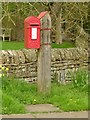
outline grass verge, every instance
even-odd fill
[[[23,106],[30,104],[45,104],[43,103],[49,104],[47,103],[52,104],[59,107],[61,109],[59,110],[68,111],[76,111],[87,110],[88,108],[88,91],[87,87],[83,89],[84,88],[75,88],[71,83],[66,85],[60,85],[56,83],[52,83],[51,86],[51,93],[50,95],[46,95],[40,94],[37,92],[37,84],[31,84],[24,82],[26,81],[22,81],[15,79],[8,79],[4,77],[3,80],[2,89],[3,93],[2,104],[2,113],[5,114],[14,114],[25,113],[25,107]]]

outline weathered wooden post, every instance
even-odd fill
[[[51,42],[50,38],[51,22],[51,18],[48,12],[46,11],[44,12],[43,12],[37,17],[40,19],[41,25],[41,46],[39,50],[38,51],[38,81],[37,79],[38,85],[38,91],[44,94],[48,93],[48,94],[50,93],[51,83]]]

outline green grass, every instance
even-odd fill
[[[31,84],[24,82],[26,81],[22,81],[15,79],[8,79],[4,77],[3,80],[2,88],[3,94],[2,107],[3,105],[2,113],[5,114],[13,114],[26,113],[25,109],[25,105],[30,104],[38,104],[49,103],[59,107],[61,109],[59,110],[68,111],[74,111],[87,110],[88,108],[88,92],[87,88],[84,88],[84,90],[81,88],[80,87],[76,89],[71,83],[66,85],[60,85],[56,83],[52,83],[51,86],[51,91],[50,95],[46,95],[40,94],[37,92],[37,84]]]
[[[3,105],[2,109],[2,113],[7,114],[14,114],[12,113],[16,114],[21,113],[25,113],[24,105],[21,103],[16,99],[15,100],[13,96],[12,98],[12,96],[7,94],[7,93],[4,92],[2,98],[3,102],[2,100],[2,107]]]
[[[0,42],[0,43],[2,46],[1,48],[0,46],[0,50],[18,50],[24,48],[24,41],[20,42],[12,41],[11,42],[7,41],[8,42],[4,41],[6,42]]]
[[[71,42],[64,42],[61,44],[52,43],[51,47],[52,45],[52,48],[71,48],[76,46]]]
[[[20,42],[15,41],[7,42],[9,41],[5,42],[7,41],[3,42],[0,42],[0,50],[16,50],[24,48],[24,41]],[[70,48],[75,47],[74,44],[73,44],[70,42],[65,42],[61,44],[52,43],[51,47],[52,45],[52,48]]]

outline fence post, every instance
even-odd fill
[[[44,94],[48,93],[48,94],[50,93],[51,83],[51,42],[50,38],[51,22],[51,18],[48,12],[46,11],[43,17],[40,18],[41,24],[41,46],[38,52],[38,81],[37,79],[38,85],[38,91]]]

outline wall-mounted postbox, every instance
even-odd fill
[[[40,19],[34,16],[29,16],[31,17],[27,17],[24,21],[24,38],[25,48],[40,48]]]

